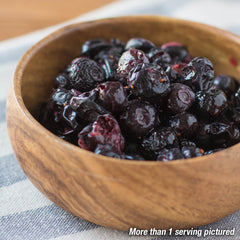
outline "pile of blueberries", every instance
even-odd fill
[[[213,63],[205,57],[192,57],[185,46],[177,42],[166,43],[159,47],[149,40],[141,38],[132,38],[125,44],[117,39],[112,39],[108,42],[100,39],[94,39],[87,41],[82,45],[81,54],[77,57],[56,77],[53,90],[48,102],[42,105],[38,113],[38,119],[49,130],[61,138],[84,149],[103,155],[122,159],[135,160],[148,160],[165,161],[195,157],[213,153],[233,145],[240,141],[240,85],[235,78],[227,75],[214,75]]]

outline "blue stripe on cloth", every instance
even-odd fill
[[[0,218],[0,240],[21,240],[25,239],[30,240],[45,240],[71,234],[99,227],[99,226],[89,222],[76,217],[60,208],[55,205],[45,207],[27,211],[18,214],[14,214],[6,216]]]
[[[0,101],[0,122],[6,121],[6,101]]]
[[[10,154],[2,157],[0,157],[0,187],[7,186],[15,183],[22,180],[26,179],[26,176],[22,170],[15,157],[14,154]]]

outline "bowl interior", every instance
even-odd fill
[[[203,56],[209,58],[213,63],[216,74],[229,74],[238,78],[240,71],[240,66],[233,64],[240,61],[240,54],[237,53],[240,46],[240,42],[237,37],[224,31],[196,23],[162,17],[150,17],[141,17],[131,17],[112,19],[108,19],[73,25],[65,28],[54,33],[39,43],[31,49],[31,54],[28,55],[28,61],[23,62],[26,65],[22,73],[21,82],[18,82],[22,97],[24,103],[31,114],[34,114],[40,103],[46,101],[50,94],[53,84],[54,79],[58,73],[66,67],[70,63],[72,59],[80,54],[81,50],[81,45],[86,41],[93,38],[99,38],[107,40],[111,38],[117,38],[124,42],[133,37],[140,37],[149,39],[157,45],[170,41],[177,41],[187,46],[190,52],[194,56]]]

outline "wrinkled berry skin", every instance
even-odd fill
[[[170,82],[168,77],[164,71],[160,66],[156,65],[146,64],[142,64],[144,65],[139,65],[133,69],[130,73],[128,81],[128,86],[131,90],[134,95],[138,97],[138,96],[142,98],[149,99],[157,97],[158,98],[165,97],[170,91]]]
[[[144,52],[140,50],[138,50],[134,48],[130,48],[128,51],[124,52],[119,60],[118,65],[117,72],[119,77],[124,79],[127,78],[130,71],[132,69],[139,64],[148,63],[149,63],[149,60]]]
[[[118,114],[122,112],[126,106],[127,102],[127,95],[126,90],[122,85],[120,82],[105,82],[101,84],[97,86],[97,87],[99,94],[98,100],[100,104],[101,105],[105,108],[111,112],[115,114]]]
[[[220,90],[212,88],[206,91],[200,91],[196,93],[196,101],[198,109],[204,114],[208,114],[213,117],[216,117],[226,109],[228,105],[227,98],[224,92]]]
[[[92,57],[102,50],[107,48],[111,46],[109,43],[101,39],[94,39],[87,41],[82,45],[82,49],[81,52],[82,56]]]
[[[71,65],[69,76],[70,76],[70,82],[74,89],[78,90],[82,92],[88,91],[92,89],[98,84],[104,80],[105,76],[103,69],[94,61],[90,59],[82,57],[81,57],[74,60],[73,61]]]
[[[156,158],[157,161],[161,161],[165,162],[179,159],[183,159],[184,157],[180,149],[178,148],[171,148],[169,149],[164,149],[158,152],[158,154]]]
[[[43,107],[41,115],[39,118],[40,122],[49,130],[55,134],[59,137],[74,144],[78,144],[76,140],[77,132],[83,126],[79,121],[77,114],[68,104],[70,100],[73,95],[73,91],[68,90],[59,88],[55,89],[50,98],[49,102],[45,105]]]
[[[156,109],[151,105],[145,102],[141,102],[137,100],[133,100],[128,103],[127,107],[123,113],[120,117],[120,121],[122,126],[126,133],[131,133],[137,136],[142,136],[146,134],[150,129],[154,128],[157,122]]]
[[[71,87],[69,76],[68,73],[64,72],[62,73],[61,73],[55,78],[54,87],[55,88],[64,88],[68,90],[71,89],[72,85]]]
[[[200,147],[207,149],[212,148],[220,148],[224,147],[225,148],[232,145],[240,140],[240,132],[238,128],[233,124],[227,124],[219,122],[212,122],[214,123],[200,125],[198,133],[196,135],[196,141]]]
[[[91,92],[80,94],[78,96],[74,96],[70,99],[69,104],[73,110],[74,108],[78,114],[79,118],[83,123],[88,124],[93,122],[96,121],[97,117],[101,115],[109,113],[107,110],[95,102],[96,97],[94,94],[97,92],[93,91]]]
[[[203,153],[202,149],[196,147],[190,146],[185,146],[183,147],[182,147],[181,151],[185,159],[190,158],[202,156],[204,152]]]
[[[174,113],[179,113],[183,112],[187,110],[191,107],[195,100],[195,94],[191,88],[186,85],[178,83],[175,83],[171,85],[171,91],[168,100],[168,108]]]
[[[78,137],[78,144],[81,148],[92,151],[96,151],[95,150],[98,144],[105,145],[109,145],[112,149],[114,151],[118,153],[122,152],[124,148],[125,141],[121,133],[121,130],[116,119],[111,115],[109,114],[106,114],[98,116],[96,121],[89,125],[88,125],[79,132]]]
[[[48,103],[47,108],[48,113],[51,115],[55,122],[59,122],[62,118],[62,115],[64,107],[72,97],[72,92],[68,90],[61,88],[57,88],[52,94]]]
[[[213,87],[217,88],[218,89],[223,91],[226,95],[228,97],[236,91],[237,84],[236,79],[227,75],[222,74],[217,76],[213,79]]]
[[[188,137],[194,134],[198,129],[198,123],[197,119],[193,114],[187,113],[179,113],[181,114],[177,114],[170,120],[170,124],[172,128],[176,131],[178,135],[184,137]]]
[[[117,79],[117,72],[118,62],[121,56],[122,52],[122,48],[120,47],[110,47],[112,48],[108,48],[101,51],[96,55],[95,54],[94,59],[103,70],[105,74],[105,79],[108,81],[116,81]]]
[[[170,66],[171,62],[171,58],[169,54],[160,48],[155,47],[155,48],[150,49],[147,55],[149,58],[150,62],[154,64],[159,65],[165,69],[169,66]]]
[[[170,66],[167,67],[165,72],[169,79],[171,83],[179,83],[183,82],[181,80],[182,76],[175,70]]]
[[[133,38],[131,39],[126,43],[125,50],[130,50],[128,49],[133,48],[144,51],[145,52],[149,51],[152,48],[156,46],[150,41],[146,39],[142,38]]]
[[[189,62],[191,58],[189,53],[186,47],[177,42],[170,42],[161,46],[162,49],[170,55],[171,59],[171,64],[176,64],[181,62],[185,62],[187,63]]]
[[[141,146],[144,152],[149,158],[149,152],[150,154],[150,158],[151,156],[155,157],[157,156],[159,151],[165,148],[178,147],[178,141],[176,133],[170,128],[165,127],[165,128],[155,130],[148,135],[144,137],[142,141]]]
[[[214,72],[212,62],[208,59],[204,57],[197,57],[193,59],[181,70],[181,74],[183,78],[183,83],[191,87],[192,89],[197,90],[205,90],[209,89],[212,85],[212,80],[214,76]]]
[[[209,154],[216,152],[240,142],[240,85],[234,77],[223,74],[214,76],[213,63],[206,57],[192,57],[185,46],[178,42],[169,42],[159,46],[144,38],[136,37],[129,40],[126,44],[115,38],[107,40],[93,39],[86,41],[82,46],[82,52],[53,79],[53,87],[48,102],[43,103],[36,115],[40,123],[57,136],[81,148],[106,156],[120,159],[133,160],[151,160],[167,162],[177,159],[186,159]]]

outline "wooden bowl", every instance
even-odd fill
[[[37,122],[33,116],[40,102],[48,100],[54,78],[60,70],[64,69],[73,58],[80,53],[81,44],[85,41],[92,38],[102,38],[107,40],[116,37],[125,42],[132,37],[141,37],[150,39],[157,45],[170,41],[178,41],[186,45],[194,56],[206,56],[212,61],[217,73],[224,73],[239,77],[240,71],[240,65],[232,63],[240,63],[240,38],[225,31],[198,23],[158,16],[136,16],[107,19],[71,25],[55,32],[32,47],[22,58],[17,68],[9,93],[7,108],[7,121],[10,139],[18,161],[27,176],[40,191],[57,205],[79,217],[100,225],[127,231],[131,227],[147,229],[153,227],[160,229],[197,227],[220,219],[234,212],[240,208],[240,191],[239,187],[240,179],[240,144],[235,145],[227,149],[210,155],[184,160],[178,160],[170,162],[138,161],[120,160],[98,155],[75,146],[59,138],[50,132]]]

